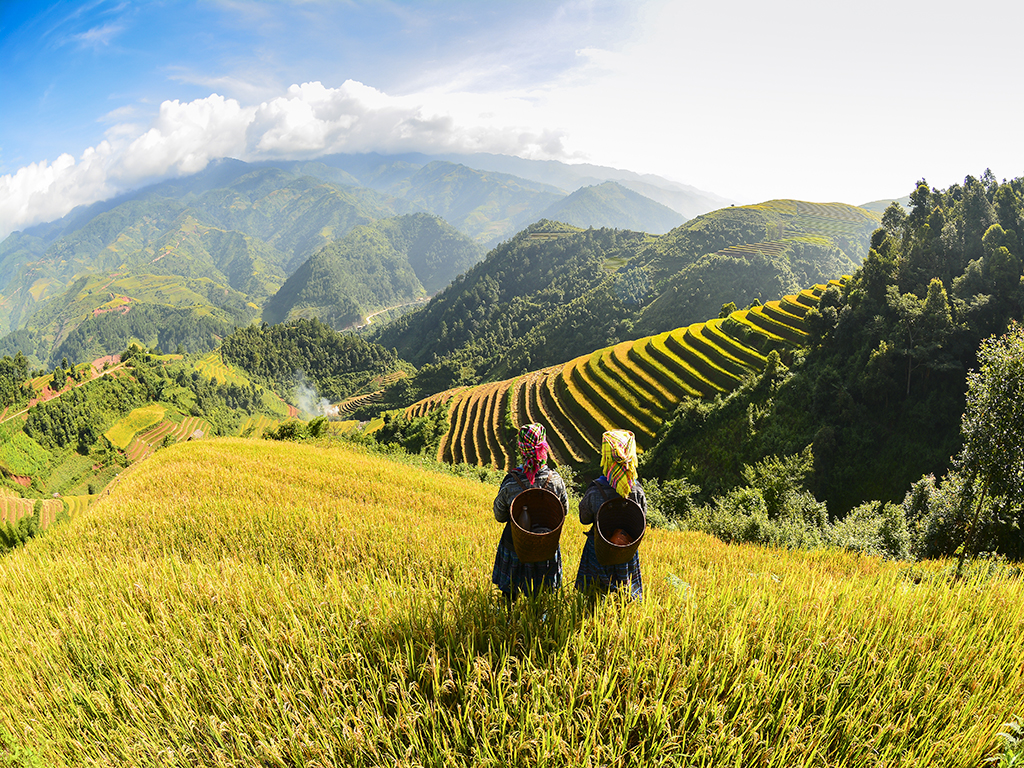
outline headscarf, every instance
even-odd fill
[[[548,453],[548,445],[546,441],[546,431],[543,425],[537,424],[524,424],[519,431],[517,441],[517,446],[523,460],[522,467],[530,484],[533,485],[536,476],[540,469],[546,461]]]
[[[635,438],[633,432],[626,430],[605,431],[602,438],[601,468],[610,485],[624,498],[628,496],[637,478],[637,460]]]

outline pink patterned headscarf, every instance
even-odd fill
[[[602,439],[601,469],[610,485],[624,498],[628,496],[637,478],[638,470],[635,437],[631,431],[625,430],[614,430],[604,432]]]
[[[522,466],[529,482],[532,485],[539,470],[545,464],[548,454],[548,445],[546,441],[546,430],[541,424],[525,424],[519,429],[517,444],[518,449],[523,461]]]

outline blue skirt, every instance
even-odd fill
[[[643,588],[638,550],[628,563],[605,566],[598,562],[595,549],[593,528],[585,534],[587,540],[582,553],[575,584],[576,589],[582,592],[595,591],[605,593],[618,591],[623,585],[628,585],[631,599],[642,599]]]
[[[515,598],[522,592],[535,592],[545,588],[557,589],[561,586],[562,572],[560,549],[556,549],[554,556],[550,559],[537,562],[525,563],[519,560],[512,541],[510,523],[506,524],[497,548],[491,581],[507,596]]]

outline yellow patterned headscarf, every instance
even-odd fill
[[[635,437],[631,431],[625,430],[614,430],[604,432],[602,439],[601,469],[610,485],[623,497],[628,496],[637,478],[637,459]]]

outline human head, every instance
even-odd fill
[[[546,431],[543,425],[537,424],[524,424],[519,431],[517,441],[517,446],[522,458],[522,465],[528,480],[532,484],[537,473],[546,461],[548,453],[548,445],[546,441]]]
[[[623,497],[628,496],[637,478],[637,459],[635,437],[631,431],[625,430],[611,430],[604,433],[602,437],[601,468],[610,485]]]

